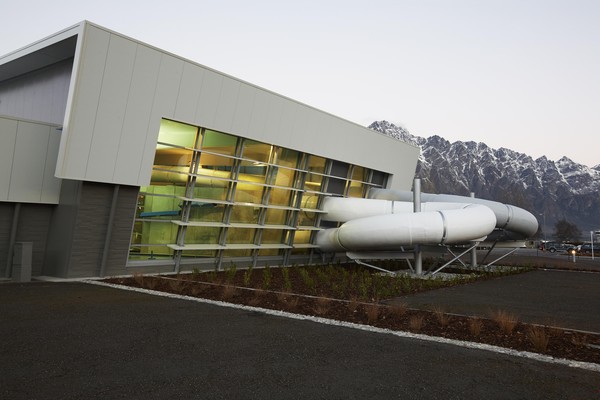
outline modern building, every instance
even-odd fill
[[[22,242],[32,243],[32,274],[68,278],[226,267],[230,262],[239,265],[283,265],[318,262],[332,255],[322,253],[315,244],[315,233],[332,223],[320,219],[321,203],[326,196],[365,197],[371,188],[410,189],[420,149],[340,118],[85,21],[0,58],[0,277],[10,277],[16,249]]]

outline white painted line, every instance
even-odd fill
[[[297,314],[276,310],[267,309],[212,300],[157,291],[115,284],[92,280],[84,280],[85,283],[165,297],[191,301],[236,309],[248,311],[260,312],[265,314],[299,320],[305,320],[328,325],[344,327],[376,333],[392,335],[399,337],[453,345],[468,348],[488,351],[496,353],[530,359],[547,363],[564,365],[570,367],[593,371],[600,372],[600,364],[563,359],[525,351],[520,351],[487,344],[478,343],[412,333],[403,331],[397,331],[365,325],[307,315]]]

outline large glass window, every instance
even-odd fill
[[[186,230],[185,239],[185,244],[193,244],[216,245],[219,243],[220,232],[221,228],[217,227],[207,226],[188,226]]]
[[[250,245],[254,243],[254,236],[257,229],[245,228],[229,228],[227,235],[227,244],[248,244]]]
[[[236,151],[237,139],[235,136],[230,135],[223,133],[210,130],[205,130],[204,137],[202,143],[202,149],[206,151],[213,153],[217,153],[225,155],[234,156]]]
[[[221,222],[223,218],[225,206],[221,204],[206,202],[199,202],[195,201],[190,203],[189,221],[196,222]]]
[[[232,223],[258,224],[259,219],[259,215],[261,208],[256,206],[245,206],[239,205],[231,208],[230,221]]]
[[[274,209],[266,209],[265,218],[265,225],[285,225],[287,221],[287,216],[289,211],[280,209]]]
[[[292,191],[287,189],[273,188],[270,190],[269,203],[270,205],[283,206],[289,206],[292,193]]]
[[[290,169],[273,167],[271,174],[271,181],[270,183],[276,186],[293,187],[295,174],[295,171]]]
[[[191,258],[214,258],[218,263],[238,260],[258,262],[262,256],[271,261],[276,257],[283,259],[287,256],[308,255],[312,251],[315,232],[325,227],[319,217],[319,207],[323,196],[332,195],[363,197],[369,187],[382,187],[388,178],[385,173],[276,146],[170,120],[163,120],[160,126],[150,186],[140,188],[131,243],[130,260],[153,260]],[[293,237],[293,248],[288,248]],[[186,265],[192,265],[190,260],[186,260]]]
[[[325,171],[326,159],[321,157],[314,156],[310,156],[307,168],[307,176],[305,184],[307,190],[320,191]]]
[[[269,163],[272,156],[273,146],[263,143],[251,140],[247,140],[244,142],[243,157],[244,159],[252,161],[254,165],[266,164]]]
[[[236,186],[235,194],[233,200],[237,203],[245,203],[262,204],[263,191],[265,187],[261,185],[257,184],[253,184],[242,182],[238,182]]]
[[[297,165],[299,156],[299,152],[293,150],[282,148],[277,148],[273,162],[276,164],[289,168],[295,168]]]
[[[158,139],[157,152],[162,149],[164,144],[183,147],[194,148],[197,138],[198,128],[194,126],[189,125],[170,120],[164,119],[161,121]]]

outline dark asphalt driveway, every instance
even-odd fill
[[[476,398],[500,399],[600,399],[600,373],[491,352],[285,318],[254,312],[79,283],[0,284],[0,399],[139,399],[182,398],[223,399],[454,399]]]
[[[535,270],[527,273],[417,294],[395,299],[389,303],[403,302],[414,308],[425,309],[433,309],[438,305],[446,311],[459,314],[474,315],[489,317],[491,312],[498,309],[515,313],[521,321],[532,323],[548,324],[559,327],[600,333],[600,273],[553,270]]]

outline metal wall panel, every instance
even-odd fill
[[[256,132],[256,138],[265,137],[277,137],[280,132],[280,126],[287,101],[285,98],[278,97],[269,95],[268,103],[268,107],[264,116],[265,120],[264,130]]]
[[[255,135],[259,132],[263,132],[266,126],[267,118],[271,104],[271,100],[272,96],[269,96],[267,92],[261,91],[255,91],[253,112],[252,113],[248,128],[248,133],[251,137]]]
[[[62,125],[64,117],[73,61],[70,59],[8,81],[0,84],[0,114],[22,119],[41,121]]]
[[[7,118],[0,118],[0,201],[43,203],[54,204],[58,203],[61,180],[54,177],[54,171],[60,138],[60,132],[55,126]]]
[[[22,202],[40,202],[41,198],[50,128],[43,125],[20,121],[18,125],[10,183],[8,200]]]
[[[392,182],[394,187],[410,188],[419,152],[417,148],[292,100],[127,38],[86,22],[85,36],[77,57],[81,58],[73,98],[72,119],[69,123],[67,137],[63,138],[57,172],[60,177],[129,185],[145,185],[149,183],[160,119],[169,118],[248,138],[379,170],[396,175]],[[114,62],[107,58],[109,42],[122,43],[124,50],[136,46],[138,54],[143,50],[150,64],[140,77],[138,56],[131,60],[131,49],[118,52]],[[131,73],[131,62],[135,63],[131,85],[127,85],[126,77]],[[154,74],[156,57],[161,57],[158,75]],[[145,87],[134,94],[120,86],[133,89],[134,82],[138,88]],[[115,166],[112,175],[107,173],[107,163]],[[149,96],[154,100],[148,115],[147,108]],[[107,72],[113,67],[121,71],[122,75]],[[113,102],[102,107],[105,97]]]
[[[235,111],[233,117],[231,130],[239,132],[248,132],[250,123],[255,106],[255,99],[257,91],[255,88],[243,83],[242,83],[239,88]]]
[[[88,164],[98,109],[98,105],[104,82],[103,78],[110,38],[110,33],[86,25],[84,41],[81,47],[84,54],[80,57],[80,65],[75,68],[77,75],[76,86],[72,95],[70,121],[65,121],[64,135],[61,141],[61,148],[57,165],[57,175],[63,178],[78,179],[84,179]]]
[[[144,154],[142,150],[146,147],[150,130],[150,122],[156,86],[149,82],[156,82],[158,77],[161,58],[160,53],[142,45],[137,46],[134,68],[128,96],[127,108],[124,118],[117,159],[114,166],[113,175],[113,180],[117,181],[121,180],[125,182],[138,182],[140,175],[140,167]]]
[[[232,79],[224,78],[221,91],[221,95],[218,99],[218,106],[215,117],[215,128],[227,132],[233,133],[232,126],[233,120],[235,116],[236,105],[240,88],[240,82]]]
[[[102,86],[99,99],[86,173],[86,178],[93,181],[109,182],[113,180],[113,172],[117,157],[121,136],[128,133],[123,131],[123,123],[127,107],[132,74],[134,67],[136,48],[135,43],[115,35],[111,35],[102,78]]]
[[[204,127],[214,128],[215,123],[214,122],[219,102],[215,99],[219,99],[224,78],[222,75],[210,70],[205,70],[203,84],[199,99],[194,121],[204,121]]]
[[[280,116],[274,115],[275,120],[279,117],[278,125],[272,124],[273,130],[265,130],[264,134],[260,136],[258,140],[265,141],[276,144],[295,149],[298,149],[295,144],[299,141],[293,135],[293,131],[298,114],[298,104],[297,104],[286,98],[281,97],[273,101],[273,105],[277,107],[277,103],[281,103]],[[309,133],[305,131],[302,135],[303,139]],[[271,114],[274,114],[275,110],[271,110]],[[316,154],[313,152],[307,152],[309,153]]]
[[[174,113],[182,75],[184,61],[166,54],[162,54],[161,59],[156,87],[148,129],[143,137],[139,137],[140,141],[144,140],[144,146],[139,178],[138,182],[129,183],[114,179],[116,183],[121,183],[141,186],[149,183],[151,175],[151,168],[153,164],[161,117],[172,118]]]
[[[41,202],[43,203],[58,204],[60,196],[61,179],[55,177],[55,172],[57,160],[57,156],[61,137],[61,130],[51,127],[50,127],[49,131],[46,156],[45,163],[41,196]]]
[[[202,87],[204,76],[204,69],[196,65],[189,63],[185,63],[184,65],[180,88],[175,107],[174,118],[180,121],[190,121],[194,120],[195,115]]]

